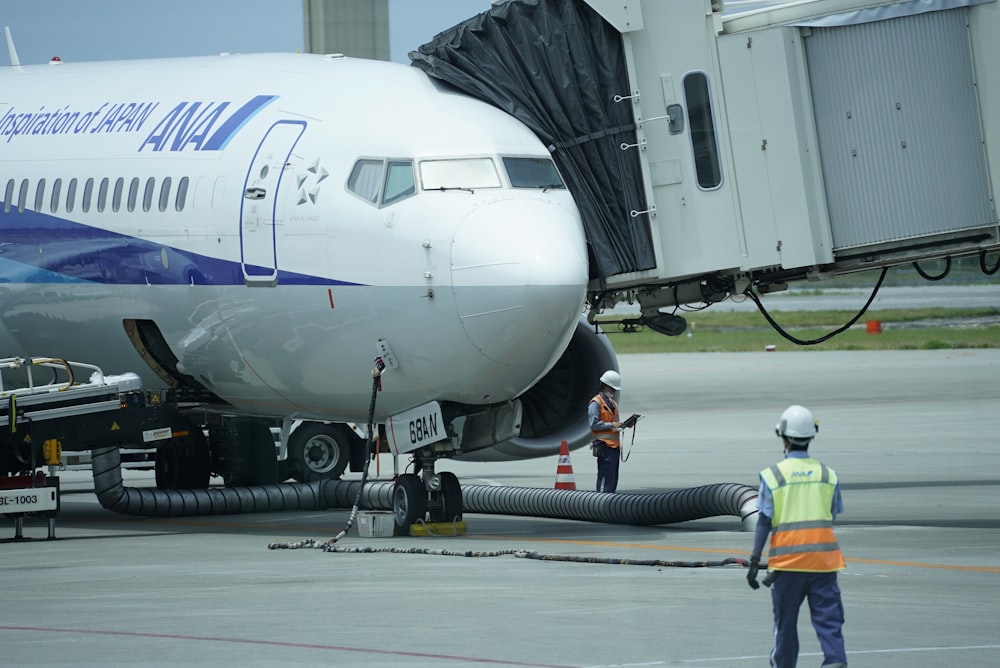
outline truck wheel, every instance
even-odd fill
[[[288,459],[291,476],[299,482],[309,482],[324,479],[339,479],[344,472],[350,461],[351,438],[343,425],[316,423],[304,423],[294,430],[289,438],[288,449]]]
[[[190,489],[205,489],[209,487],[211,474],[211,466],[207,441],[201,431],[199,429],[179,444],[181,473],[181,483],[178,487]]]
[[[155,480],[157,488],[165,490],[179,489],[181,480],[181,458],[178,445],[172,441],[161,444],[156,450],[155,459]]]
[[[269,485],[277,482],[277,463],[275,453],[274,439],[268,424],[261,419],[240,417],[228,419],[223,428],[223,459],[222,474],[227,486]]]

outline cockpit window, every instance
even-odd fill
[[[356,162],[348,179],[348,189],[355,194],[372,203],[377,203],[381,181],[383,161],[379,160],[362,159]]]
[[[423,190],[476,189],[483,188],[498,188],[502,185],[492,158],[476,158],[446,159],[420,161],[419,166],[421,181]]]
[[[384,193],[382,200],[382,205],[387,205],[414,194],[415,190],[413,167],[411,161],[403,161],[389,160],[387,166]]]
[[[408,160],[361,159],[356,162],[348,179],[347,189],[376,206],[386,206],[412,195],[416,192],[412,162]]]
[[[512,188],[565,188],[552,160],[547,158],[526,158],[502,157]]]

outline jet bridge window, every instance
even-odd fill
[[[721,184],[722,179],[720,162],[707,76],[699,71],[685,75],[683,84],[688,114],[688,121],[694,157],[698,186],[705,190],[718,188]]]
[[[546,189],[555,188],[564,189],[565,187],[558,173],[552,160],[548,158],[535,158],[503,157],[502,160],[512,187],[517,188],[539,188]]]
[[[422,190],[437,190],[498,188],[502,186],[495,164],[490,157],[475,158],[424,160],[419,163]]]

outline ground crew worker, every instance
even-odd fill
[[[800,607],[804,599],[808,599],[811,617],[824,657],[823,667],[847,667],[847,660],[842,630],[844,614],[836,572],[846,567],[831,524],[843,508],[838,479],[835,471],[809,456],[808,446],[819,429],[811,412],[802,406],[792,405],[784,411],[776,428],[777,435],[782,438],[786,459],[760,472],[758,521],[747,580],[751,588],[758,589],[757,576],[761,554],[769,533],[771,540],[767,566],[769,571],[765,584],[770,582],[773,606],[775,644],[770,656],[772,666],[779,668],[795,668],[799,649],[797,622]]]
[[[600,451],[597,457],[597,470],[596,491],[614,493],[617,488],[621,455],[619,411],[614,397],[616,392],[621,391],[621,377],[617,371],[607,370],[600,378],[600,388],[598,394],[593,397],[588,405],[588,414],[591,431],[593,436],[592,447],[597,447]]]

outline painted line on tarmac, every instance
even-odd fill
[[[550,539],[526,536],[521,539],[527,542],[533,542],[601,547],[611,547],[665,551],[694,552],[732,555],[749,553],[747,549],[733,550],[722,548],[699,548],[680,546],[660,545],[567,539]],[[936,569],[985,573],[1000,573],[1000,566],[967,566],[919,562],[845,557],[845,562],[905,567]],[[484,540],[518,540],[517,536],[469,536],[469,538]]]
[[[692,658],[688,659],[674,659],[661,661],[634,663],[596,664],[584,668],[639,668],[649,666],[663,666],[722,663],[729,665],[735,661],[752,661],[769,659],[769,655],[744,655],[740,656]],[[956,652],[1000,649],[1000,645],[967,645],[963,646],[943,646],[859,650],[847,649],[848,659],[860,655],[925,653],[934,652]],[[812,657],[823,657],[822,653],[817,652],[799,653],[799,658]]]
[[[158,633],[50,627],[36,627],[5,625],[0,625],[0,630],[46,633],[58,633],[92,635],[187,641],[202,641],[212,643],[226,643],[330,651],[430,659],[502,666],[515,666],[527,668],[575,668],[565,664],[547,664],[434,653],[387,650],[359,647],[236,638]]]
[[[907,567],[935,569],[985,573],[1000,573],[1000,567],[994,566],[966,566],[918,562],[857,558],[845,558],[848,563],[858,563]]]

